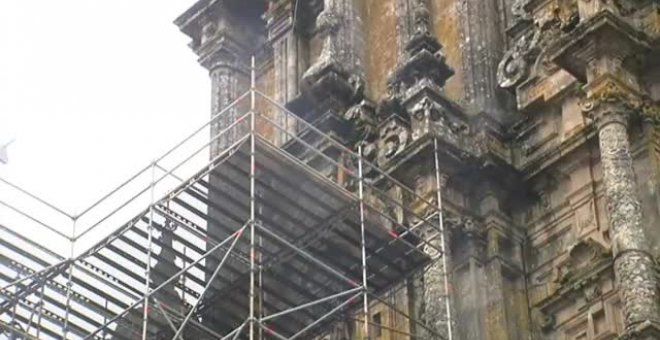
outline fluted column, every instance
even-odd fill
[[[638,331],[658,323],[660,313],[658,287],[654,259],[647,251],[648,247],[644,234],[640,201],[636,189],[637,184],[633,168],[628,131],[630,109],[625,100],[608,98],[599,102],[591,102],[587,108],[596,125],[598,133],[607,207],[614,258],[614,268],[618,289],[622,302],[626,334],[632,339],[650,339],[655,337],[637,336]]]

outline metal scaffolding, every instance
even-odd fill
[[[331,324],[348,319],[363,325],[360,335],[367,339],[374,325],[396,334],[415,336],[413,329],[440,335],[382,296],[400,288],[405,280],[432,262],[440,260],[444,251],[439,172],[436,202],[430,202],[362,157],[361,148],[354,152],[256,89],[254,59],[250,89],[192,134],[78,215],[69,214],[2,178],[1,183],[24,201],[36,202],[45,219],[5,198],[0,203],[7,215],[0,215],[0,331],[18,338],[93,339],[180,339],[194,337],[201,339],[310,339],[325,334]],[[398,329],[376,324],[370,317],[370,309],[376,302],[407,319],[412,328]],[[229,113],[237,116],[234,122],[208,138],[207,128]],[[273,115],[284,115],[301,127],[294,134]],[[442,239],[440,248],[421,233],[423,229],[435,231]],[[227,136],[240,136],[219,150],[211,147]],[[48,247],[55,243],[68,245],[68,253],[57,252]],[[33,230],[44,230],[50,241],[35,240]],[[274,136],[287,134],[286,144],[277,145]],[[437,256],[431,257],[424,249],[432,248]],[[413,224],[402,221],[399,214],[417,223]],[[433,213],[418,217],[418,210]]]

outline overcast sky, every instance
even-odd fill
[[[210,85],[207,73],[196,61],[196,57],[187,45],[190,40],[171,22],[196,0],[1,0],[0,5],[0,144],[16,137],[9,149],[9,164],[0,164],[0,176],[11,180],[72,212],[78,211],[144,166],[209,117]]]

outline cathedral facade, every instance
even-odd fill
[[[438,260],[401,281],[382,299],[405,310],[408,316],[388,312],[385,303],[374,303],[367,317],[356,310],[356,317],[371,321],[370,339],[559,339],[660,339],[660,302],[658,293],[660,237],[660,3],[651,0],[200,0],[174,22],[192,39],[190,45],[212,81],[212,115],[223,111],[250,87],[250,58],[256,57],[256,88],[346,146],[355,150],[422,196],[441,205],[444,232],[441,238],[429,231],[427,236],[446,250]],[[350,320],[340,321],[327,333],[326,339],[363,339],[362,328]],[[288,133],[273,133],[272,140],[283,147],[301,128],[262,104],[263,113],[287,128]],[[403,224],[413,225],[415,219],[394,208],[390,216]],[[228,114],[211,126],[214,131],[221,130],[239,117]],[[216,152],[232,142],[231,135],[215,142]],[[424,206],[410,199],[409,206],[424,217]],[[432,257],[435,248],[425,247]]]

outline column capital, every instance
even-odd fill
[[[627,126],[631,117],[636,114],[642,114],[643,107],[648,106],[644,96],[612,77],[603,77],[605,78],[601,81],[591,83],[585,88],[587,95],[580,103],[583,114],[593,121],[596,127],[599,131],[608,124],[615,123],[621,124]]]

